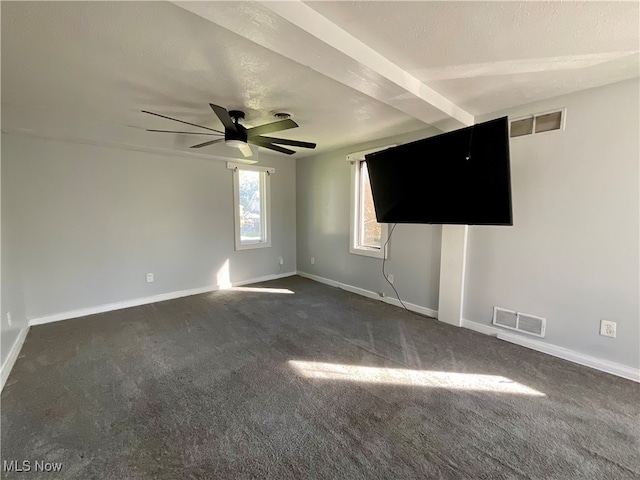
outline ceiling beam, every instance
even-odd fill
[[[287,2],[173,2],[178,6],[233,32],[253,42],[390,106],[430,125],[440,126],[443,122],[451,124],[451,129],[474,124],[474,116],[429,87],[413,76],[301,1]]]
[[[474,121],[474,116],[423,83],[418,79],[310,7],[299,0],[294,1],[282,2],[261,1],[261,4],[278,15],[344,54],[394,83],[411,94],[465,125],[472,125]]]

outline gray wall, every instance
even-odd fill
[[[639,157],[640,126],[639,121],[639,84],[636,80],[581,92],[493,114],[491,119],[507,114],[513,117],[567,106],[566,130],[512,139],[510,143],[513,187],[514,227],[470,227],[464,312],[465,319],[490,324],[493,304],[547,318],[546,342],[611,361],[638,368],[640,363],[639,256]],[[616,320],[618,330],[616,339],[599,336],[599,319]]]
[[[381,276],[381,260],[348,253],[350,170],[347,153],[426,137],[434,131],[423,131],[340,150],[296,161],[280,157],[261,162],[278,168],[272,179],[273,231],[274,246],[270,249],[234,252],[231,173],[222,162],[171,156],[2,134],[2,362],[26,319],[87,307],[215,284],[217,271],[229,258],[231,279],[237,281],[278,272],[277,256],[285,257],[283,272],[296,270],[296,227],[297,231],[297,269],[375,292],[393,294]],[[573,94],[487,116],[519,115],[567,106],[567,130],[515,139],[511,142],[515,227],[470,227],[464,313],[465,319],[489,325],[493,304],[548,318],[546,342],[637,368],[640,362],[639,253],[639,85],[637,80]],[[441,228],[434,226],[399,225],[392,240],[388,267],[404,300],[437,310]],[[600,318],[618,321],[618,339],[598,336]],[[7,329],[6,311],[12,310],[15,327]],[[157,281],[146,284],[145,273],[154,272]]]
[[[279,273],[278,256],[285,257],[282,272],[295,272],[295,160],[261,155],[261,164],[276,167],[276,174],[271,176],[273,247],[234,252],[232,173],[222,161],[152,153],[2,134],[2,202],[3,260],[2,271],[3,319],[7,308],[15,308],[14,316],[33,318],[83,308],[216,284],[218,272],[228,259],[231,281],[238,281]],[[145,283],[146,272],[154,272],[155,283]],[[22,293],[26,307],[20,311]]]
[[[346,160],[346,154],[396,143],[401,144],[431,135],[437,131],[432,129],[350,147],[319,155],[297,160],[297,248],[298,270],[375,292],[383,292],[388,296],[395,295],[382,276],[382,260],[349,253],[350,217],[350,164]],[[389,244],[389,257],[385,268],[386,272],[395,274],[394,284],[398,290],[402,300],[436,310],[438,302],[438,291],[441,230],[440,226],[416,225],[398,225]],[[315,257],[315,265],[310,264],[310,257]]]
[[[0,364],[4,364],[13,345],[22,329],[26,328],[27,322],[25,311],[24,294],[21,273],[19,267],[20,261],[18,248],[19,244],[15,229],[6,227],[11,224],[15,224],[17,219],[12,216],[16,213],[7,208],[10,204],[3,199],[1,203],[1,247],[0,310]],[[8,189],[7,178],[3,171],[1,177],[1,189],[3,196]],[[12,312],[12,326],[8,325],[7,312]],[[8,159],[3,157],[2,170]]]
[[[547,336],[543,341],[603,359],[635,367],[640,365],[639,252],[639,114],[638,81],[634,80],[561,97],[485,116],[477,121],[508,115],[514,117],[567,106],[566,130],[513,139],[511,145],[514,218],[514,227],[470,227],[464,309],[464,319],[488,325],[495,305],[547,318]],[[372,291],[393,295],[381,274],[381,260],[349,254],[349,217],[350,167],[345,158],[348,153],[393,143],[402,143],[434,134],[429,130],[355,146],[297,161],[297,250],[299,270]],[[395,274],[395,283],[404,300],[437,310],[441,228],[434,226],[399,225],[393,237],[387,271]],[[618,339],[599,336],[599,319],[610,319],[618,322]],[[315,265],[309,264],[312,256],[317,260]]]

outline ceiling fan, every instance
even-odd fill
[[[195,135],[209,135],[224,136],[220,138],[191,146],[190,148],[200,148],[222,142],[229,146],[239,148],[245,157],[253,155],[248,143],[289,155],[294,154],[295,151],[279,145],[286,145],[313,149],[317,147],[315,143],[263,136],[265,134],[298,127],[298,125],[285,114],[279,114],[285,119],[255,127],[247,128],[238,122],[246,117],[243,111],[235,110],[228,111],[220,105],[209,104],[212,109],[224,126],[224,132],[145,110],[141,112],[211,131],[216,133],[160,130],[150,129],[146,131],[154,132]]]

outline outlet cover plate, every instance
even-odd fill
[[[600,333],[600,335],[609,337],[614,338],[616,338],[616,326],[617,326],[616,322],[605,320],[601,320]]]
[[[152,273],[147,273],[146,275],[146,279],[147,283],[151,283],[154,282],[154,274]]]

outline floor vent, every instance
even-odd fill
[[[544,337],[545,333],[546,319],[544,318],[518,312],[494,306],[493,317],[493,325],[540,337]]]
[[[517,118],[510,121],[510,138],[525,136],[557,130],[564,130],[565,124],[566,109],[561,109],[555,111],[533,114]]]

